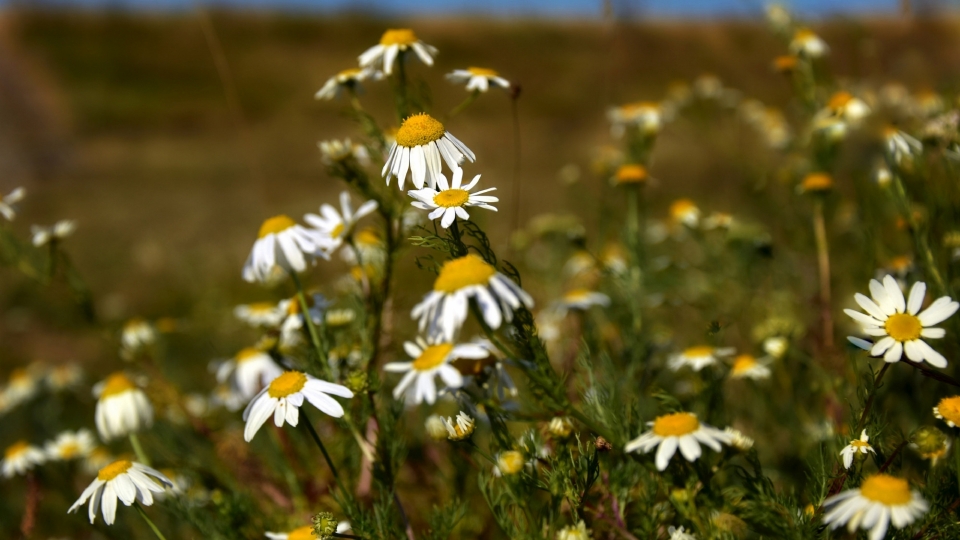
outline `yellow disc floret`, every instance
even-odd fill
[[[448,261],[443,265],[434,285],[434,290],[439,292],[452,293],[469,286],[487,284],[496,272],[495,268],[476,255],[470,254],[462,257]]]
[[[694,202],[688,199],[679,199],[672,203],[669,209],[671,216],[675,219],[682,219],[687,216],[698,211],[698,208]]]
[[[919,338],[924,327],[918,317],[905,313],[897,313],[888,317],[884,325],[886,331],[888,335],[898,341],[902,342],[914,340]]]
[[[5,458],[8,459],[14,458],[24,452],[28,449],[30,445],[25,441],[21,440],[8,447],[5,452]]]
[[[615,179],[617,184],[636,184],[645,182],[647,179],[647,171],[642,165],[636,164],[627,164],[619,167],[616,173]]]
[[[243,363],[259,356],[263,354],[262,351],[254,347],[248,347],[243,349],[236,354],[235,359],[238,364]]]
[[[124,473],[132,467],[132,462],[128,460],[118,460],[99,470],[97,477],[101,481],[109,481]]]
[[[827,105],[830,108],[836,110],[842,109],[845,106],[854,98],[849,92],[843,91],[839,91],[834,94],[831,97]]]
[[[58,450],[59,455],[63,460],[71,459],[79,455],[80,451],[80,448],[78,444],[74,442],[70,442],[61,446]]]
[[[421,113],[409,117],[403,122],[396,134],[396,141],[399,146],[411,148],[428,144],[441,138],[445,133],[445,129],[442,123],[425,113]]]
[[[811,191],[815,192],[822,191],[826,191],[832,188],[833,184],[832,178],[828,175],[824,173],[811,173],[804,178],[801,184],[803,191]]]
[[[305,526],[294,530],[287,534],[287,540],[315,540],[317,537],[312,526]]]
[[[398,45],[399,46],[408,46],[416,43],[418,39],[412,29],[389,29],[381,36],[380,44],[384,46]]]
[[[454,346],[448,343],[443,343],[430,346],[423,350],[419,357],[413,361],[413,368],[417,371],[427,371],[438,367],[444,363]]]
[[[137,387],[135,385],[124,373],[117,372],[109,376],[106,381],[101,392],[100,397],[101,399],[128,391]]]
[[[333,238],[339,238],[345,229],[345,225],[342,222],[338,224],[331,230],[330,235]]]
[[[359,68],[349,68],[339,72],[337,76],[342,81],[346,81],[356,77],[362,73],[362,70]]]
[[[694,414],[683,412],[678,412],[657,417],[654,422],[653,428],[653,433],[661,437],[680,436],[686,435],[694,432],[698,430],[700,426],[699,422]]]
[[[478,76],[491,77],[495,77],[499,76],[498,72],[494,70],[486,68],[476,67],[470,67],[466,70],[472,74],[470,75]]]
[[[746,354],[737,356],[734,362],[732,369],[733,372],[739,374],[746,372],[757,365],[757,361],[755,357]]]
[[[274,398],[283,398],[302,390],[307,380],[306,374],[296,371],[288,371],[277,377],[271,382],[268,388],[268,394]]]
[[[434,198],[434,202],[437,206],[447,208],[464,206],[469,201],[469,194],[467,191],[460,189],[447,189],[449,190],[440,191]]]
[[[862,496],[868,499],[890,506],[895,506],[908,504],[912,498],[908,482],[905,480],[881,473],[870,477],[865,480],[861,486],[860,491]]]
[[[498,457],[497,462],[497,466],[501,473],[505,475],[512,475],[521,471],[524,465],[523,453],[512,450],[503,452]]]
[[[683,351],[683,356],[690,358],[702,358],[707,357],[712,355],[714,351],[714,348],[709,346],[697,346],[688,348]]]
[[[850,446],[854,447],[856,449],[867,448],[871,448],[870,444],[866,441],[861,440],[857,439],[850,442]]]
[[[960,425],[960,396],[954,396],[950,397],[944,398],[937,404],[936,411],[939,416],[955,425]]]
[[[285,215],[277,215],[264,221],[259,231],[259,238],[263,238],[271,234],[276,234],[295,226],[295,222],[292,219]]]

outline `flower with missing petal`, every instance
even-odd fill
[[[451,83],[458,84],[466,83],[466,91],[486,92],[489,88],[491,84],[508,90],[510,86],[510,82],[503,78],[495,70],[484,68],[474,67],[470,67],[466,69],[457,69],[445,76]]]
[[[407,392],[415,403],[425,402],[432,405],[436,401],[437,391],[435,379],[438,375],[447,388],[460,388],[463,384],[463,377],[459,371],[451,365],[452,361],[462,358],[467,359],[482,359],[489,356],[489,352],[483,347],[474,343],[457,344],[439,339],[425,340],[419,337],[416,342],[404,342],[404,350],[413,360],[409,362],[391,362],[384,366],[384,371],[405,374],[394,390],[393,395],[398,399]]]
[[[344,415],[344,408],[328,394],[351,399],[355,394],[344,386],[321,380],[300,371],[287,371],[275,378],[253,398],[243,413],[243,418],[246,423],[244,437],[247,442],[251,441],[262,425],[272,416],[277,427],[282,427],[285,422],[296,427],[299,420],[299,409],[305,400],[321,411],[338,419]]]
[[[403,61],[404,52],[412,50],[423,63],[429,66],[433,66],[433,59],[437,53],[437,49],[420,41],[411,29],[388,29],[382,36],[380,42],[360,55],[359,63],[362,68],[368,68],[381,69],[387,75],[391,75],[395,61]]]
[[[402,191],[408,172],[417,189],[421,189],[426,185],[431,188],[436,187],[437,179],[441,175],[442,163],[444,161],[452,172],[458,169],[464,160],[475,161],[476,156],[466,145],[447,131],[443,124],[428,114],[422,113],[407,117],[398,130],[381,173],[389,186],[392,177],[397,177],[399,187]]]
[[[867,435],[866,430],[864,428],[859,439],[853,440],[845,447],[841,450],[840,454],[843,459],[844,468],[848,470],[851,466],[856,455],[866,455],[869,453],[875,453],[875,451],[869,443],[868,444],[869,438]]]
[[[626,452],[640,451],[642,453],[648,453],[658,447],[655,459],[656,468],[661,471],[665,470],[670,460],[679,448],[682,455],[687,461],[692,462],[699,458],[702,453],[701,445],[707,446],[717,452],[721,451],[721,443],[730,445],[731,437],[723,431],[700,422],[694,413],[678,412],[660,416],[648,424],[652,429],[628,443],[625,448]]]
[[[825,500],[823,522],[834,530],[846,524],[848,532],[852,534],[858,529],[870,530],[869,540],[881,540],[885,536],[891,522],[895,528],[900,529],[914,522],[928,510],[929,505],[917,491],[912,491],[906,480],[880,473],[866,478],[859,488],[844,491]]]
[[[143,506],[151,506],[154,501],[153,493],[162,493],[168,487],[173,487],[173,483],[162,473],[143,464],[126,460],[118,460],[99,470],[96,478],[83,492],[80,497],[69,509],[68,513],[74,512],[89,500],[88,513],[90,523],[94,524],[98,508],[102,509],[102,514],[106,525],[114,524],[118,500],[128,507],[135,502]]]
[[[407,191],[408,195],[415,199],[411,204],[415,207],[424,210],[430,210],[429,219],[434,220],[441,217],[441,226],[448,229],[457,217],[463,220],[469,220],[470,216],[465,207],[478,207],[497,212],[497,208],[489,204],[500,201],[497,197],[489,196],[483,194],[496,190],[496,187],[484,189],[470,194],[470,190],[480,181],[480,175],[476,175],[469,183],[462,185],[463,170],[458,167],[453,169],[452,180],[449,184],[444,174],[437,174],[437,183],[435,187],[426,187],[422,189]]]

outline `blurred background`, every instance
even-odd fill
[[[325,174],[316,142],[357,134],[340,101],[316,101],[312,95],[336,72],[355,65],[358,54],[377,42],[386,27],[410,27],[441,52],[433,69],[415,63],[412,73],[432,86],[432,109],[443,114],[465,99],[464,89],[445,82],[443,74],[469,66],[490,67],[521,87],[518,109],[522,152],[519,197],[510,189],[500,189],[502,215],[517,211],[521,224],[543,212],[584,211],[605,180],[590,169],[599,145],[610,139],[605,113],[609,106],[639,100],[660,101],[670,89],[708,75],[741,95],[781,108],[790,102],[791,84],[770,65],[785,50],[763,21],[764,6],[751,0],[668,1],[495,0],[489,2],[370,0],[192,2],[188,0],[5,1],[0,16],[0,192],[24,185],[29,194],[13,227],[18,230],[67,218],[78,220],[78,230],[65,246],[92,290],[100,320],[119,326],[127,317],[187,317],[207,308],[228,319],[232,303],[262,299],[265,292],[240,280],[240,270],[262,219],[281,211],[297,217],[333,200],[342,187]],[[929,1],[809,0],[790,4],[832,47],[827,61],[833,73],[879,87],[893,84],[911,93],[956,94],[960,69],[960,22],[949,3]],[[744,134],[734,114],[716,115],[708,123],[685,117],[671,124],[659,139],[651,173],[658,181],[651,191],[653,206],[665,214],[668,202],[682,195],[708,202],[709,208],[730,212],[750,192],[757,141]],[[114,358],[101,336],[72,332],[79,314],[67,295],[49,291],[6,268],[0,286],[0,338],[5,355],[0,371],[37,359]],[[447,126],[482,157],[473,169],[493,185],[509,183],[515,166],[511,99],[505,92],[489,92]],[[368,84],[364,104],[385,126],[393,122],[387,85]],[[483,217],[500,249],[507,244],[512,220]]]

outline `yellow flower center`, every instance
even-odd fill
[[[283,398],[302,390],[305,385],[307,378],[304,373],[295,371],[287,371],[273,380],[268,387],[268,394],[274,398]]]
[[[363,71],[359,68],[351,68],[340,71],[337,76],[341,79],[349,79],[358,75]]]
[[[636,164],[629,164],[620,166],[616,173],[615,179],[618,184],[639,183],[645,182],[647,178],[647,171],[642,165]]]
[[[459,258],[445,262],[434,284],[434,290],[439,292],[452,293],[468,286],[486,284],[496,272],[495,268],[476,255],[469,254]]]
[[[797,57],[787,55],[776,57],[774,62],[774,66],[777,71],[786,72],[791,71],[796,68],[798,60]]]
[[[136,388],[135,384],[126,376],[122,373],[117,372],[108,377],[103,387],[100,397],[102,399],[131,390]]]
[[[812,30],[805,28],[801,28],[796,31],[794,35],[794,40],[804,41],[816,37],[816,34]]]
[[[19,368],[12,371],[9,377],[10,383],[13,384],[20,385],[24,383],[29,382],[31,378],[27,370]]]
[[[9,460],[14,458],[27,451],[30,445],[25,441],[18,441],[6,449],[5,454],[5,458]]]
[[[712,355],[714,350],[713,347],[707,346],[697,346],[688,348],[683,351],[683,356],[690,358],[700,358],[707,357]]]
[[[671,204],[670,209],[670,213],[674,218],[679,219],[684,217],[693,212],[697,212],[697,206],[690,199],[679,199]]]
[[[938,403],[937,408],[939,413],[943,418],[952,422],[955,424],[960,425],[960,396],[954,396],[950,397],[944,398]]]
[[[901,342],[914,340],[920,337],[923,326],[918,317],[905,313],[897,313],[888,317],[884,325],[888,335],[896,340]]]
[[[897,272],[904,272],[908,270],[912,265],[912,261],[910,257],[906,256],[899,256],[890,260],[889,265],[891,269]]]
[[[239,364],[246,362],[252,359],[261,355],[262,353],[259,349],[252,347],[247,347],[238,352],[235,358],[236,362]]]
[[[442,123],[425,113],[421,113],[409,117],[403,122],[396,135],[396,141],[398,145],[408,148],[425,145],[441,138],[445,134],[445,129]]]
[[[498,467],[502,474],[507,475],[512,475],[521,471],[524,465],[524,460],[521,452],[512,450],[501,453],[497,460]]]
[[[98,475],[98,480],[106,482],[111,480],[124,473],[132,467],[132,462],[128,460],[119,460],[110,464],[99,470]]]
[[[842,108],[850,102],[854,98],[849,92],[841,91],[834,94],[830,99],[827,106],[832,109],[837,110]]]
[[[443,343],[430,346],[425,349],[418,358],[413,361],[413,368],[417,371],[426,371],[431,370],[443,364],[449,354],[453,350],[453,345],[448,343]]]
[[[376,246],[380,244],[380,237],[376,230],[369,228],[365,228],[357,233],[355,239],[358,245],[367,246]]]
[[[833,184],[832,178],[828,175],[824,173],[811,173],[804,178],[801,185],[804,191],[825,191],[831,189]]]
[[[332,238],[339,238],[344,231],[345,228],[344,223],[341,222],[334,227],[330,233]]]
[[[381,45],[386,46],[394,45],[407,46],[411,45],[418,41],[416,36],[412,29],[388,29],[382,36],[380,42]]]
[[[288,540],[315,540],[317,537],[312,526],[304,526],[289,532],[287,536]]]
[[[575,289],[568,292],[564,295],[564,299],[569,302],[575,302],[585,300],[592,291],[585,289]]]
[[[866,441],[858,440],[854,440],[850,442],[850,446],[851,446],[857,449],[862,448],[870,448],[870,444]]]
[[[469,198],[469,194],[467,191],[460,189],[447,189],[449,190],[440,191],[434,198],[434,203],[441,207],[447,208],[454,207],[460,207],[467,203]]]
[[[257,303],[248,304],[248,308],[249,310],[258,314],[263,314],[272,311],[275,305],[269,302],[255,302]]]
[[[751,355],[740,355],[735,359],[734,364],[732,369],[734,373],[742,373],[749,370],[757,365],[756,359]]]
[[[259,231],[258,238],[263,238],[271,234],[276,234],[295,226],[295,223],[292,219],[285,215],[277,215],[264,221]]]
[[[653,432],[660,437],[681,436],[689,434],[699,429],[700,424],[697,418],[692,414],[683,412],[679,412],[657,417],[654,421]]]
[[[903,505],[909,503],[912,498],[908,482],[905,480],[881,473],[870,477],[865,480],[861,486],[860,490],[863,497],[890,506]]]
[[[474,67],[470,67],[466,70],[475,76],[496,77],[499,75],[497,71],[490,69],[486,68]]]
[[[656,102],[643,101],[623,105],[621,108],[622,112],[627,113],[649,113],[658,111],[659,106]]]

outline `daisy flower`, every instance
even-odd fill
[[[304,337],[303,332],[305,320],[298,296],[281,301],[278,306],[284,315],[280,325],[280,342],[281,348],[288,348],[297,346],[302,342]],[[308,311],[312,322],[316,325],[321,325],[324,320],[324,311],[329,305],[324,296],[318,293],[305,295]]]
[[[895,528],[900,529],[914,522],[928,510],[928,504],[917,491],[912,491],[907,481],[896,477],[880,473],[866,478],[859,488],[844,491],[825,500],[823,522],[834,530],[846,524],[848,532],[852,534],[858,529],[870,530],[869,536],[870,540],[880,540],[885,536],[891,522]]]
[[[76,221],[70,220],[61,220],[50,226],[31,225],[32,240],[33,246],[40,247],[49,243],[62,240],[72,235],[76,228]]]
[[[116,372],[103,381],[94,386],[94,395],[98,397],[95,412],[95,422],[101,437],[105,441],[139,431],[150,427],[153,422],[153,408],[144,392],[122,372]]]
[[[954,314],[960,305],[947,296],[936,299],[926,310],[920,311],[925,297],[926,285],[922,282],[914,283],[906,300],[897,282],[891,275],[886,275],[882,282],[871,280],[869,286],[873,300],[859,293],[855,294],[855,300],[867,313],[863,313],[850,309],[843,310],[846,314],[862,325],[864,334],[881,339],[872,345],[867,341],[855,338],[848,338],[854,344],[869,351],[871,356],[878,357],[882,355],[886,362],[898,362],[905,351],[908,359],[914,362],[926,362],[941,369],[947,366],[946,358],[927,344],[922,338],[939,339],[944,337],[945,329],[932,327],[942,322]]]
[[[446,430],[448,439],[452,441],[461,441],[470,437],[473,433],[475,429],[475,420],[461,410],[456,419],[447,418],[441,418],[443,425]]]
[[[495,476],[507,476],[516,474],[523,470],[526,462],[522,453],[515,450],[511,450],[498,453],[496,460],[497,463],[494,469]]]
[[[166,487],[172,487],[173,483],[164,475],[158,471],[145,465],[127,460],[118,460],[99,470],[97,477],[82,493],[80,497],[67,512],[72,513],[89,500],[88,514],[91,525],[95,522],[97,510],[101,509],[104,520],[107,525],[112,525],[115,521],[118,500],[128,507],[135,502],[143,506],[151,506],[154,501],[153,493],[162,493]]]
[[[569,290],[559,302],[559,309],[564,313],[570,310],[581,311],[586,311],[595,306],[606,307],[610,306],[610,298],[605,294],[581,288]]]
[[[940,400],[937,406],[933,407],[933,412],[936,418],[944,420],[950,427],[957,427],[960,423],[960,396],[952,396]]]
[[[236,390],[245,401],[254,397],[263,387],[282,374],[284,370],[278,365],[268,353],[253,347],[241,349],[232,359],[222,362],[217,369],[216,376],[218,383],[227,384]]]
[[[485,322],[493,330],[498,329],[504,320],[508,322],[512,320],[513,311],[524,306],[531,309],[534,300],[515,283],[477,255],[469,254],[444,263],[431,291],[411,312],[412,317],[418,320],[421,332],[429,328],[431,335],[438,335],[450,342],[467,318],[470,298],[475,299]]]
[[[84,458],[90,454],[96,446],[96,442],[91,432],[85,428],[74,432],[68,431],[61,432],[54,440],[47,442],[44,449],[47,460],[54,461],[67,461],[79,458]]]
[[[658,471],[664,471],[678,448],[685,459],[690,462],[695,461],[702,454],[701,443],[718,452],[721,450],[721,443],[730,445],[730,436],[723,431],[700,422],[694,414],[686,412],[678,412],[657,417],[653,422],[647,422],[651,429],[628,443],[625,448],[626,452],[638,451],[647,453],[659,446],[654,460]]]
[[[435,377],[439,376],[447,388],[460,388],[463,384],[463,375],[449,363],[459,358],[478,359],[489,357],[489,352],[483,347],[474,343],[456,344],[438,339],[425,340],[419,337],[416,342],[404,342],[404,350],[413,360],[409,362],[391,362],[384,366],[384,371],[405,374],[392,393],[397,400],[409,391],[414,403],[427,403],[431,405],[436,401],[437,391]]]
[[[8,221],[12,221],[16,218],[17,203],[23,199],[26,193],[25,189],[20,186],[5,196],[0,195],[0,212]]]
[[[55,366],[47,373],[46,378],[47,385],[54,391],[60,391],[76,387],[83,379],[84,373],[81,367],[75,362],[69,362]]]
[[[347,138],[342,140],[337,139],[317,142],[325,164],[330,165],[343,162],[352,157],[360,165],[365,167],[371,164],[369,152],[366,147],[361,144],[353,143]]]
[[[296,427],[299,420],[299,407],[303,405],[304,399],[321,411],[338,419],[344,415],[344,408],[328,394],[351,399],[355,395],[347,387],[318,379],[308,374],[297,371],[287,371],[271,381],[269,385],[258,393],[248,405],[242,415],[246,424],[243,437],[249,443],[263,424],[272,416],[277,427],[282,427],[285,422]]]
[[[278,215],[264,221],[259,231],[258,237],[243,268],[243,278],[249,282],[257,281],[264,283],[272,280],[274,268],[278,267],[289,273],[305,271],[308,263],[318,256],[329,257],[321,248],[321,237],[317,232],[301,226],[285,215]]]
[[[304,526],[285,533],[266,532],[265,535],[269,540],[315,540],[318,538],[315,534],[315,528],[312,526]],[[341,534],[351,531],[351,526],[349,522],[344,521],[338,523],[336,527],[336,533]]]
[[[730,378],[749,378],[755,380],[760,380],[769,378],[771,374],[771,370],[752,355],[744,354],[736,357],[730,372]]]
[[[38,465],[44,463],[45,459],[44,453],[41,449],[31,445],[25,441],[21,440],[8,447],[5,451],[3,459],[0,462],[0,473],[5,478],[10,478],[16,475],[23,475]]]
[[[840,91],[833,94],[829,100],[823,113],[835,116],[855,124],[870,114],[870,107],[862,100],[845,91]]]
[[[473,193],[469,192],[479,181],[481,175],[476,175],[467,185],[462,185],[463,171],[460,167],[452,168],[452,182],[448,183],[446,176],[438,173],[436,186],[428,187],[422,189],[407,191],[408,195],[416,199],[411,203],[414,207],[424,210],[432,210],[427,217],[432,220],[442,217],[440,226],[447,228],[453,223],[456,217],[465,220],[469,220],[469,215],[464,207],[476,207],[497,211],[490,203],[499,202],[499,198],[482,194],[496,190],[495,186]]]
[[[320,239],[319,245],[330,254],[341,246],[345,238],[351,235],[354,227],[359,220],[375,211],[379,205],[373,200],[366,201],[354,212],[352,207],[350,193],[346,190],[341,192],[340,197],[341,212],[336,210],[332,205],[324,204],[319,209],[321,215],[313,214],[306,214],[303,219],[317,232]]]
[[[388,29],[382,36],[379,44],[372,47],[359,56],[359,63],[362,68],[374,68],[381,69],[387,76],[392,74],[393,66],[398,57],[403,60],[401,53],[411,49],[423,63],[429,66],[433,66],[433,59],[437,53],[437,49],[420,41],[411,29]]]
[[[150,323],[143,319],[138,317],[134,317],[126,322],[121,331],[121,356],[129,360],[138,352],[151,346],[156,342],[157,336],[157,330]]]
[[[477,67],[470,67],[466,69],[457,69],[445,76],[451,83],[458,84],[466,83],[466,91],[486,92],[491,84],[498,86],[504,89],[509,89],[511,83],[500,76],[495,70]]]
[[[694,202],[688,199],[683,198],[674,201],[669,207],[669,211],[671,218],[675,223],[679,223],[687,226],[693,228],[697,227],[700,220],[701,212]]]
[[[740,431],[731,427],[726,427],[723,431],[730,439],[730,446],[740,451],[745,452],[751,449],[755,442],[752,438],[746,435]]]
[[[783,357],[789,348],[789,341],[784,337],[778,336],[767,337],[763,342],[762,347],[765,352],[772,357],[778,359]]]
[[[858,454],[865,455],[869,453],[875,453],[875,451],[869,443],[868,444],[869,438],[864,428],[859,439],[853,440],[845,447],[841,450],[840,455],[843,459],[844,468],[849,469],[853,463],[854,457]]]
[[[672,526],[668,528],[668,532],[670,535],[669,540],[697,540],[695,536],[686,532],[685,527],[682,526],[678,528]]]
[[[789,45],[789,49],[792,54],[809,58],[820,58],[829,52],[829,46],[819,36],[809,29],[805,28],[800,28],[794,34],[792,40]]]
[[[637,127],[644,135],[654,135],[659,132],[662,126],[663,115],[661,105],[654,102],[636,102],[608,109],[607,116],[611,124],[611,132],[616,137],[622,136],[628,127]]]
[[[905,161],[909,160],[921,153],[923,149],[923,145],[920,141],[904,132],[894,127],[887,127],[883,133],[883,138],[886,150],[891,158],[896,164],[900,165]]]
[[[415,186],[420,190],[425,184],[435,188],[437,178],[441,172],[442,160],[452,170],[458,169],[465,159],[473,162],[476,158],[474,153],[463,143],[446,131],[442,123],[425,113],[409,116],[398,130],[381,173],[386,179],[388,186],[392,177],[398,178],[399,187],[402,191],[408,171]]]
[[[581,519],[577,524],[563,528],[557,533],[556,540],[591,540],[591,535],[584,522]]]
[[[734,355],[735,348],[716,348],[709,346],[694,346],[686,349],[680,353],[676,354],[670,358],[668,365],[672,370],[678,371],[687,365],[695,371],[699,371],[706,367],[716,364],[719,358]]]
[[[331,100],[340,96],[345,89],[355,93],[361,89],[360,83],[368,79],[375,80],[379,80],[383,75],[380,71],[370,68],[349,68],[341,71],[327,80],[323,86],[315,93],[315,99],[321,100]]]
[[[3,392],[4,397],[7,402],[7,406],[12,408],[30,399],[37,394],[40,388],[40,379],[35,373],[35,369],[25,368],[13,369],[9,376],[8,383]]]
[[[280,308],[277,304],[270,302],[258,302],[250,304],[240,305],[235,307],[233,313],[239,319],[255,327],[278,327],[286,315],[286,311]]]
[[[617,169],[612,179],[614,185],[644,185],[648,179],[648,174],[646,168],[638,164],[624,164]]]

